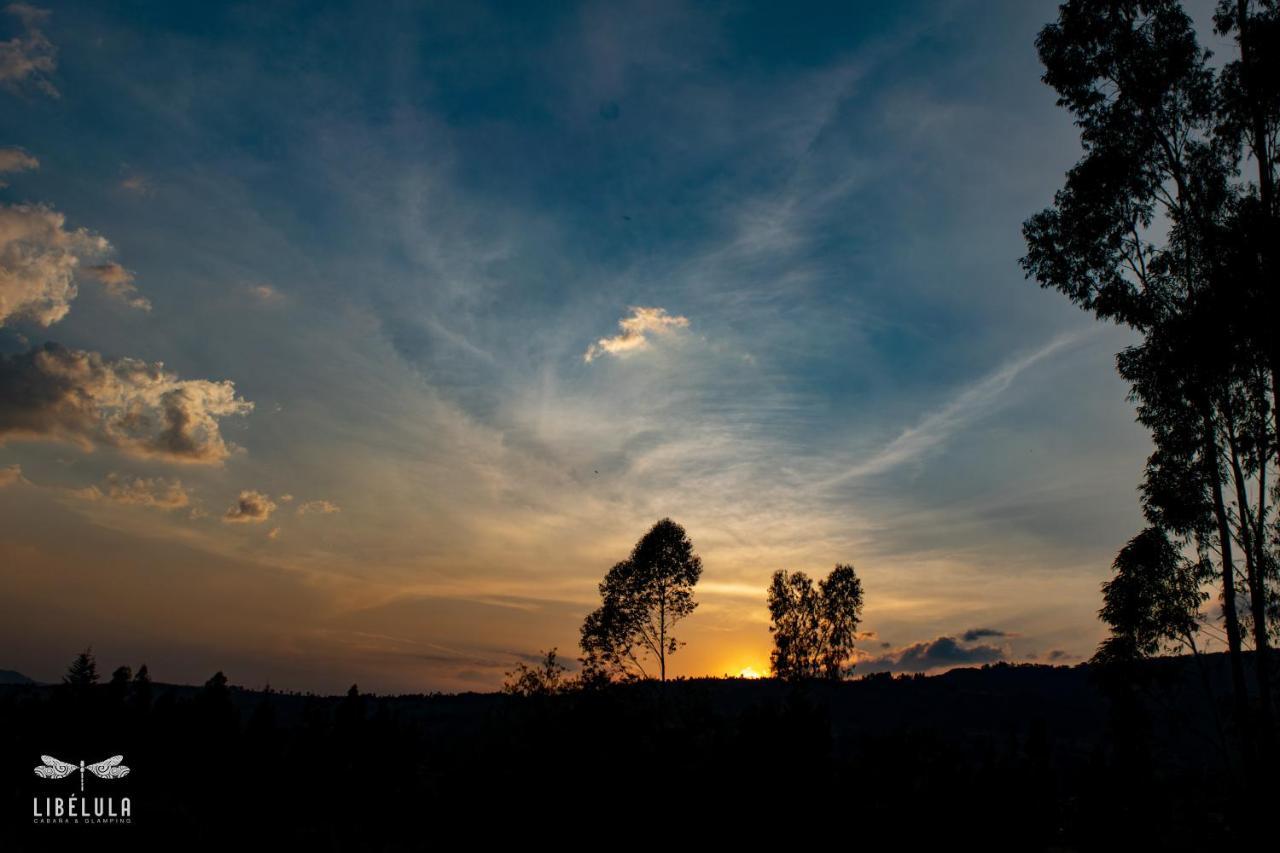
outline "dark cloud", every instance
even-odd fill
[[[982,627],[970,629],[964,632],[961,639],[968,644],[982,639],[991,638],[1001,638],[1011,636],[1006,632],[998,629]]]
[[[237,396],[231,381],[183,380],[164,369],[163,365],[129,358],[111,359],[98,354],[49,343],[22,354],[0,356],[0,445],[10,440],[58,440],[74,443],[88,451],[104,445],[133,456],[179,462],[217,464],[229,456],[235,447],[224,441],[219,428],[219,418],[250,413],[254,405]]]
[[[223,515],[223,521],[229,523],[261,523],[266,521],[277,508],[277,504],[265,494],[254,490],[244,490],[239,493],[237,500]]]
[[[1061,661],[1069,659],[1073,656],[1061,649],[1053,649],[1047,655],[1047,659],[1051,661]]]
[[[998,647],[986,645],[968,646],[961,645],[954,637],[943,636],[931,641],[918,643],[884,655],[860,661],[857,668],[860,673],[887,672],[923,672],[936,669],[949,668],[996,662],[1005,659],[1005,652]]]

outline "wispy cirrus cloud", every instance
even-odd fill
[[[1022,373],[1051,355],[1082,340],[1089,333],[1077,333],[1057,337],[1032,353],[1011,360],[994,372],[963,390],[942,407],[924,417],[919,423],[902,431],[897,437],[865,459],[826,481],[825,485],[830,486],[885,473],[938,450],[952,434],[991,412],[997,401]]]
[[[587,348],[582,359],[588,363],[603,355],[623,356],[648,348],[651,336],[665,336],[689,327],[689,319],[683,316],[669,314],[666,309],[659,307],[631,307],[629,315],[618,321],[620,333],[610,337],[601,338]]]

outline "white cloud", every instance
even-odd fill
[[[0,399],[6,403],[0,411],[0,445],[10,439],[70,441],[88,451],[100,446],[114,447],[131,456],[215,465],[228,457],[235,447],[224,441],[219,429],[219,418],[250,414],[254,404],[237,396],[231,381],[181,380],[162,365],[130,358],[108,359],[95,352],[70,349],[51,343],[23,354],[0,357]]]
[[[618,324],[621,332],[614,336],[600,339],[589,347],[584,355],[584,361],[589,363],[599,356],[607,354],[622,356],[649,347],[649,335],[663,336],[688,327],[690,322],[686,317],[668,314],[665,308],[657,307],[632,307],[630,315],[620,320]]]
[[[44,205],[0,205],[0,326],[11,318],[23,317],[47,328],[65,317],[77,292],[74,275],[82,261],[100,257],[110,251],[111,246],[106,239],[85,229],[67,230],[64,215]]]

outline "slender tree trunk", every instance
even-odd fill
[[[1234,577],[1234,562],[1232,554],[1231,533],[1222,492],[1221,465],[1215,427],[1206,405],[1202,412],[1207,472],[1211,480],[1214,511],[1216,516],[1221,554],[1223,595],[1223,609],[1235,701],[1239,723],[1245,735],[1245,752],[1247,757],[1251,750],[1251,729],[1248,710],[1248,698],[1241,652],[1241,637],[1235,598]]]
[[[1258,686],[1262,718],[1262,744],[1268,749],[1271,714],[1269,663],[1269,641],[1267,629],[1264,580],[1262,576],[1261,549],[1255,549],[1255,541],[1265,538],[1252,530],[1252,514],[1249,506],[1244,473],[1239,459],[1238,444],[1233,425],[1234,416],[1228,405],[1225,414],[1228,422],[1226,430],[1230,454],[1230,462],[1237,500],[1241,546],[1245,556],[1247,582],[1250,596],[1250,612],[1253,630],[1255,674]]]
[[[659,627],[660,641],[659,649],[660,669],[660,680],[665,683],[665,657],[666,653],[665,632],[665,588],[660,590],[660,623]]]

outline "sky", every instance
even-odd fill
[[[1101,639],[1099,588],[1119,547],[1142,527],[1136,489],[1149,445],[1114,368],[1114,354],[1133,340],[1023,278],[1020,223],[1047,204],[1080,151],[1072,125],[1040,78],[1034,34],[1056,14],[1052,2],[648,3],[75,3],[9,4],[0,15],[0,667],[55,681],[75,652],[91,644],[103,668],[146,663],[156,680],[199,683],[218,669],[243,686],[338,692],[354,682],[373,692],[494,690],[514,664],[555,646],[570,660],[600,579],[660,517],[683,524],[705,565],[670,673],[687,676],[767,672],[770,644],[764,587],[777,568],[823,576],[836,563],[853,563],[866,589],[858,671],[929,671],[1001,660],[1078,663]]]

